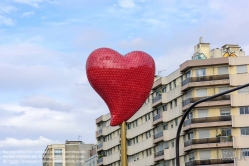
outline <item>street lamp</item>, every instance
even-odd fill
[[[245,84],[241,86],[234,88],[230,90],[225,91],[221,93],[208,97],[200,100],[192,104],[187,110],[184,114],[180,122],[177,130],[176,139],[176,166],[180,166],[179,155],[179,141],[180,137],[181,129],[186,118],[189,113],[196,105],[201,103],[212,99],[218,97],[232,92],[249,86],[249,82],[248,84]]]

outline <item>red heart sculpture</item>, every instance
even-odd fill
[[[111,126],[115,126],[120,124],[124,121],[126,121],[134,115],[141,107],[146,100],[151,90],[154,80],[155,68],[155,64],[153,58],[145,52],[138,51],[134,51],[129,53],[124,56],[113,50],[108,48],[100,48],[92,52],[89,56],[86,63],[86,70],[88,79],[91,85],[94,89],[102,98],[106,103],[110,111],[111,115]]]

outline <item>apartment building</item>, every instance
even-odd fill
[[[165,77],[155,77],[155,81],[151,93],[148,99],[140,109],[127,123],[127,142],[128,166],[175,166],[175,142],[176,132],[183,113],[195,102],[206,97],[225,91],[244,84],[249,83],[249,57],[245,56],[245,52],[237,45],[227,44],[220,49],[217,48],[210,50],[210,44],[201,42],[194,47],[194,52],[192,59],[180,64],[178,69],[171,74]],[[198,105],[194,108],[185,121],[182,130],[180,140],[180,166],[197,166],[201,165],[218,166],[249,166],[249,88],[245,88],[229,94],[224,95]],[[97,149],[98,157],[98,166],[120,166],[120,127],[110,127],[110,114],[99,116],[96,120],[97,129],[96,136],[98,143]]]
[[[90,155],[89,158],[86,159],[85,162],[84,166],[97,166],[97,161],[98,157],[97,150],[97,145],[94,145],[90,151]]]
[[[66,141],[65,144],[56,144],[48,145],[45,150],[42,157],[43,166],[84,166],[85,161],[90,157],[91,153],[93,153],[94,152],[92,148],[95,145],[93,144],[85,144],[81,141]]]

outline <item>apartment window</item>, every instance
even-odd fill
[[[169,86],[170,86],[170,90],[172,90],[172,85],[170,81]]]
[[[171,145],[173,149],[174,147],[174,141],[171,141]]]
[[[166,87],[165,85],[162,89],[162,93],[166,93]]]
[[[169,147],[169,142],[167,141],[165,142],[164,143],[164,149],[168,149]]]
[[[199,138],[209,138],[210,136],[210,131],[208,130],[199,130],[198,133],[199,134]]]
[[[192,94],[192,91],[188,91],[186,94],[186,99],[191,98]]]
[[[167,104],[166,104],[164,105],[163,106],[163,111],[167,111]]]
[[[247,87],[240,89],[239,91],[238,89],[238,94],[248,94],[249,92],[249,87]]]
[[[230,108],[220,108],[220,115],[223,116],[230,116],[231,113]]]
[[[247,65],[239,65],[241,66],[236,66],[237,72],[237,74],[247,73]]]
[[[187,115],[187,119],[192,119],[193,117],[193,115],[192,111]]]
[[[173,107],[172,100],[170,103],[170,109],[174,108]]]
[[[54,163],[54,166],[62,166],[62,163]]]
[[[230,128],[223,128],[225,129],[221,129],[221,135],[224,136],[231,136],[232,134],[232,132]]]
[[[132,144],[132,140],[128,140],[128,146],[131,146]]]
[[[218,67],[218,74],[220,75],[224,74],[228,74],[228,66],[224,66],[222,67]]]
[[[176,80],[173,81],[174,87],[176,87]]]
[[[197,69],[196,72],[196,76],[198,77],[207,75],[206,74],[206,69],[204,68],[202,69]]]
[[[225,92],[225,91],[229,90],[229,87],[219,87],[218,89],[219,93]]]
[[[165,161],[165,166],[170,166],[170,161]]]
[[[194,135],[193,136],[193,132],[191,132],[187,134],[188,138],[188,140],[193,139]]]
[[[249,114],[249,107],[240,107],[240,114]]]
[[[128,156],[128,162],[132,162],[132,156]]]
[[[191,71],[189,71],[185,74],[186,78],[187,78],[191,77]]]
[[[62,154],[62,149],[54,149],[54,155],[57,156],[61,156]]]
[[[174,100],[175,106],[176,108],[177,106],[177,99]]]
[[[131,124],[129,124],[131,123],[127,124],[127,129],[131,129]]]
[[[249,135],[249,127],[245,127],[247,128],[241,128],[241,135]]]
[[[189,161],[194,161],[195,160],[195,156],[193,151],[192,153],[189,154]]]
[[[178,119],[176,117],[175,122],[175,126],[178,126]]]
[[[172,166],[175,166],[175,159],[173,159],[172,162]]]
[[[248,149],[243,149],[241,150],[242,154],[242,156],[249,156],[249,149],[247,148]]]
[[[197,97],[202,97],[207,96],[207,89],[206,88],[204,89],[197,89],[196,91]]]
[[[203,110],[198,110],[198,118],[207,117],[208,117],[208,110],[201,109]]]
[[[168,130],[168,123],[165,123],[163,127],[165,129],[163,130]]]
[[[173,121],[171,121],[171,128],[175,127],[173,125]]]

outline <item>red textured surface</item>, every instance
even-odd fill
[[[111,126],[116,126],[129,119],[139,110],[147,98],[149,94],[153,84],[155,71],[155,64],[153,58],[145,52],[138,51],[134,51],[129,53],[124,56],[113,50],[108,48],[101,48],[92,52],[89,56],[86,63],[86,70],[88,79],[91,85],[94,89],[102,98],[106,103],[110,111],[111,115]]]

